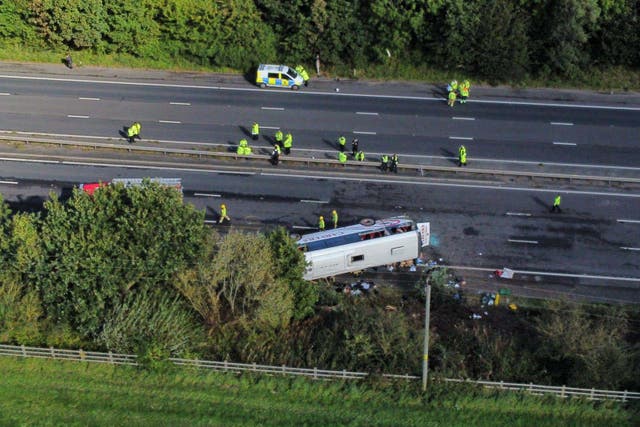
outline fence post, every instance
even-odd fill
[[[108,352],[109,360],[110,364],[114,364],[113,355],[111,351]]]
[[[226,359],[224,362],[224,371],[227,372],[228,368],[228,362]]]
[[[343,374],[343,378],[346,378],[346,371],[344,368],[342,372]]]
[[[626,402],[627,400],[628,391],[626,390],[625,390],[623,395],[622,402]]]
[[[565,394],[566,385],[563,385],[561,389],[561,397],[564,397],[562,398],[566,397]]]
[[[317,367],[314,367],[314,379],[317,379]]]
[[[23,357],[27,357],[25,345],[23,345],[25,344],[21,345],[22,355]]]
[[[84,351],[81,349],[79,349],[79,356],[82,361],[84,361],[86,356]]]
[[[253,371],[257,371],[257,364],[255,362],[251,365],[253,366]]]
[[[52,346],[48,349],[50,349],[50,351],[52,359],[55,359],[55,352],[53,347]]]
[[[283,363],[282,368],[283,375],[284,374],[286,374],[286,367]]]
[[[593,387],[591,390],[590,396],[590,400],[594,400],[594,396],[595,390]]]
[[[533,390],[533,383],[530,383],[529,386],[529,392],[532,392]]]

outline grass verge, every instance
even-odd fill
[[[500,425],[523,426],[575,426],[632,425],[639,420],[619,404],[612,402],[597,403],[511,393],[489,392],[465,386],[434,385],[429,397],[423,397],[416,383],[401,383],[376,387],[375,383],[313,381],[308,379],[213,373],[187,369],[173,369],[166,372],[148,372],[135,368],[61,361],[0,357],[0,425],[148,425],[301,426],[349,425],[354,426],[491,426]]]

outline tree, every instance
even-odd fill
[[[312,315],[319,297],[319,292],[316,285],[303,280],[303,275],[306,268],[306,263],[304,255],[296,246],[294,241],[290,237],[286,229],[280,227],[269,234],[268,238],[274,259],[276,277],[288,284],[289,288],[293,295],[294,307],[293,318],[299,320]]]
[[[158,289],[172,290],[171,282],[177,272],[190,266],[201,256],[205,239],[204,214],[183,203],[181,194],[174,189],[147,182],[139,187],[125,188],[119,184],[100,188],[91,196],[77,190],[66,204],[61,204],[54,194],[45,204],[45,213],[41,231],[43,259],[38,269],[37,284],[47,315],[57,322],[67,323],[83,335],[93,338],[99,332],[108,313],[130,293]]]

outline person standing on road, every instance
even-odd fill
[[[278,129],[275,134],[274,139],[276,144],[281,145],[283,144],[283,140],[284,136],[282,131],[279,129]]]
[[[287,156],[288,155],[290,154],[293,142],[292,136],[291,133],[287,133],[284,139],[283,148],[284,146],[284,152]]]
[[[364,161],[365,159],[365,153],[361,150],[355,154],[355,160],[360,161]]]
[[[338,214],[336,210],[334,209],[332,212],[332,218],[334,229],[338,227]]]
[[[464,80],[460,85],[460,103],[463,104],[467,102],[467,99],[469,95],[470,85],[470,84],[469,80]]]
[[[359,142],[358,138],[354,138],[352,141],[352,156],[355,158],[358,152]]]
[[[383,172],[387,172],[389,164],[389,156],[385,154],[384,153],[381,157],[381,163],[380,168]]]
[[[251,133],[253,140],[258,140],[259,138],[259,124],[256,122],[254,122],[251,129]]]
[[[138,122],[134,122],[127,130],[127,136],[130,144],[134,142],[136,137],[141,140],[140,134],[141,128],[141,124]]]
[[[459,167],[464,166],[466,167],[467,163],[467,156],[466,147],[463,145],[462,144],[459,148]]]
[[[271,156],[271,160],[272,164],[276,166],[279,164],[280,148],[278,144],[275,144]]]
[[[452,90],[452,91],[449,92],[448,97],[448,105],[453,108],[456,100],[456,92]]]
[[[347,155],[343,152],[342,151],[338,153],[338,159],[340,163],[345,164],[347,161]]]
[[[554,212],[561,213],[560,205],[561,203],[561,197],[560,195],[556,195],[553,205],[551,209],[551,212],[554,213]]]
[[[220,209],[220,217],[218,223],[221,224],[222,224],[225,219],[229,222],[230,222],[230,219],[228,215],[227,214],[227,209],[225,204],[221,204]]]
[[[340,136],[338,139],[338,145],[340,152],[344,152],[345,150],[346,143],[346,139],[344,136]]]
[[[325,222],[323,216],[319,216],[318,225],[318,227],[320,231],[324,231],[325,229]]]
[[[398,164],[399,162],[398,155],[394,153],[391,159],[391,164],[390,168],[391,172],[398,173]]]

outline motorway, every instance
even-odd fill
[[[277,127],[294,134],[294,148],[332,152],[338,134],[359,138],[366,153],[397,153],[401,156],[455,157],[459,144],[467,146],[470,163],[484,161],[513,166],[516,162],[552,163],[575,174],[582,166],[640,178],[640,156],[637,149],[640,132],[640,97],[573,93],[571,101],[528,97],[505,89],[472,88],[470,103],[450,109],[434,87],[427,91],[416,85],[389,84],[363,85],[356,82],[318,81],[313,87],[296,92],[281,90],[260,90],[234,76],[167,79],[152,73],[117,78],[100,70],[63,73],[60,69],[0,65],[0,130],[48,134],[119,138],[119,131],[134,120],[141,121],[143,139],[232,146],[243,137],[255,119],[270,136]],[[328,169],[298,170],[295,177],[278,168],[251,169],[243,163],[194,162],[184,158],[172,160],[107,152],[86,152],[45,147],[21,149],[2,144],[0,148],[0,191],[13,208],[38,210],[50,190],[65,195],[78,183],[122,177],[162,176],[183,178],[186,201],[205,211],[208,219],[214,221],[219,204],[224,200],[235,223],[263,227],[284,225],[297,232],[314,229],[318,215],[338,209],[343,223],[402,214],[432,222],[432,245],[428,254],[466,271],[486,272],[505,266],[530,273],[532,282],[559,281],[572,293],[589,286],[589,296],[640,303],[640,194],[636,186],[555,182],[516,181],[488,176],[483,179],[350,174]],[[555,193],[563,195],[562,214],[548,213]],[[78,159],[65,162],[46,159],[54,154]],[[263,137],[259,144],[268,146],[270,139]]]

